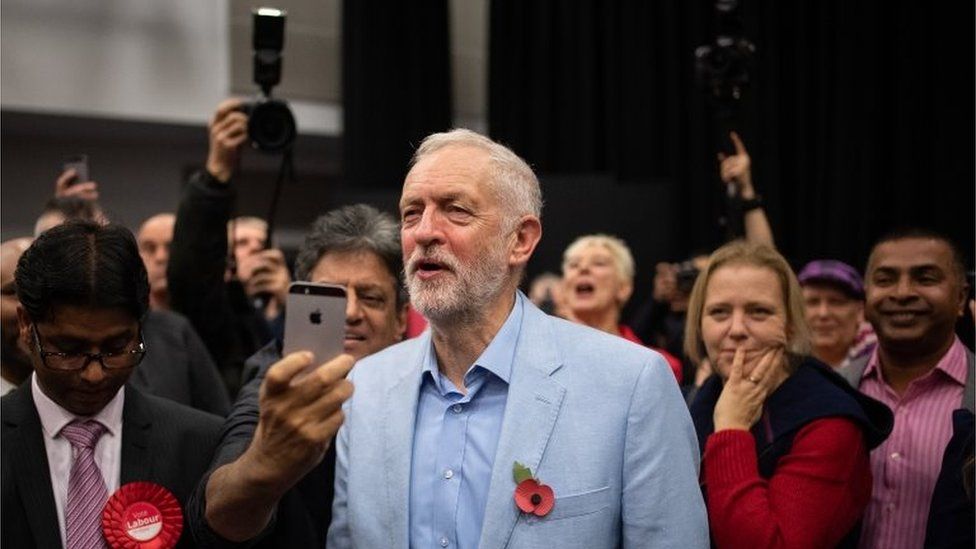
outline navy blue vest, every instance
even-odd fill
[[[868,448],[873,449],[886,439],[893,427],[893,414],[883,403],[861,394],[828,366],[812,358],[805,358],[790,377],[766,400],[760,420],[750,429],[755,441],[760,476],[767,480],[772,476],[780,459],[789,453],[795,436],[800,429],[815,420],[830,417],[846,417],[861,427]],[[691,415],[698,435],[700,451],[704,452],[706,440],[714,431],[713,416],[714,408],[723,388],[722,380],[714,374],[703,384],[690,408]],[[856,547],[860,529],[859,523],[844,539],[838,547]]]

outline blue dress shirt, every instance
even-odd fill
[[[480,539],[494,459],[504,417],[511,371],[523,314],[523,297],[517,293],[514,306],[503,326],[481,355],[467,371],[464,378],[467,394],[462,394],[451,381],[440,373],[432,343],[426,352],[418,402],[412,454],[409,505],[410,549],[476,548]]]

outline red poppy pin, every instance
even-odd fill
[[[554,508],[555,498],[552,488],[538,481],[532,474],[530,469],[516,461],[513,467],[513,475],[517,486],[514,495],[515,503],[521,511],[542,517],[547,515]]]
[[[124,485],[110,497],[104,508],[102,516],[102,526],[105,539],[112,549],[168,549],[174,547],[179,540],[183,525],[183,517],[179,503],[170,491],[159,485],[149,482],[133,482]]]

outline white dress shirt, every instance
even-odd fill
[[[5,395],[11,392],[18,387],[17,385],[11,382],[4,378],[0,377],[0,396]]]
[[[65,517],[64,510],[67,494],[70,470],[74,459],[74,451],[69,441],[61,435],[62,428],[73,421],[93,419],[105,426],[107,430],[98,441],[94,453],[94,459],[101,472],[110,496],[119,488],[121,460],[122,415],[124,400],[124,387],[120,389],[110,402],[96,415],[89,417],[77,416],[59,406],[42,391],[37,382],[36,375],[31,374],[32,394],[42,427],[62,543],[65,538]]]

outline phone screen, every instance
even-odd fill
[[[285,355],[298,351],[311,351],[314,355],[313,368],[325,363],[343,352],[343,343],[345,332],[346,290],[342,286],[304,282],[294,282],[289,287],[286,307],[283,351]]]
[[[72,155],[65,158],[62,168],[64,172],[72,168],[76,172],[76,176],[69,185],[90,181],[88,170],[88,159],[87,155],[81,154],[76,155]]]

